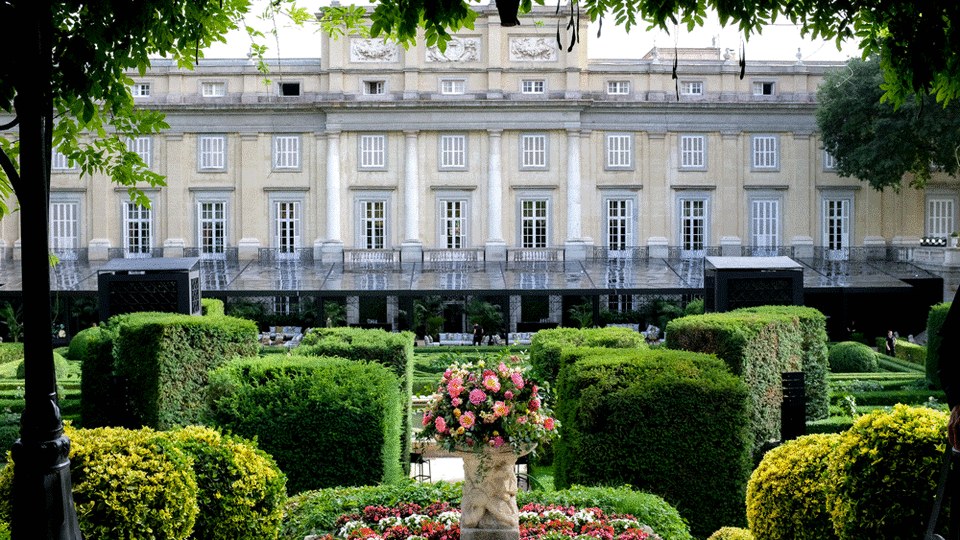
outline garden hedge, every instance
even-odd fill
[[[829,385],[827,381],[828,363],[826,316],[817,309],[803,306],[761,306],[763,307],[744,308],[733,311],[732,313],[773,313],[797,318],[801,332],[802,370],[805,374],[806,420],[813,421],[828,418]]]
[[[935,387],[940,388],[940,384],[939,377],[937,372],[939,359],[939,347],[942,340],[939,334],[940,329],[943,325],[952,302],[945,302],[932,306],[928,314],[927,325],[927,345],[926,368],[926,377]]]
[[[631,329],[622,327],[611,327],[578,329],[561,327],[561,328],[541,330],[532,336],[529,352],[529,362],[532,368],[533,376],[538,380],[554,384],[562,367],[563,351],[568,348],[583,347],[596,347],[626,349],[635,349],[646,348],[644,336]]]
[[[208,372],[236,356],[255,356],[259,349],[257,328],[252,322],[225,316],[197,316],[149,312],[113,316],[97,338],[92,329],[88,346],[91,350],[82,361],[83,423],[86,428],[110,424],[111,401],[110,376],[115,375],[126,378],[131,399],[128,404],[131,417],[124,422],[129,427],[147,426],[159,429],[201,423],[205,412],[204,393]]]
[[[412,408],[414,357],[413,353],[415,336],[412,332],[391,333],[381,329],[365,329],[345,327],[313,328],[303,338],[300,346],[295,349],[295,354],[305,356],[315,356],[338,357],[353,360],[379,363],[391,370],[398,377],[403,407],[401,436],[401,456],[409,456],[411,451],[412,429],[410,422],[412,415]],[[402,463],[404,474],[409,474],[409,459],[404,459]]]
[[[262,449],[271,455],[288,479],[288,488],[292,493],[318,488],[397,482],[402,478],[400,433],[402,409],[397,377],[384,366],[334,358],[289,356],[264,359],[237,359],[211,373],[209,390],[210,416],[217,425],[243,437],[256,439]]]
[[[830,350],[829,359],[831,372],[836,373],[872,373],[878,371],[878,361],[876,352],[866,345],[858,342],[850,341],[846,341],[835,344]]]
[[[804,339],[798,317],[771,311],[716,313],[675,319],[668,324],[666,347],[674,349],[714,354],[725,362],[733,374],[741,378],[749,390],[751,398],[751,434],[754,453],[759,453],[766,441],[780,439],[782,391],[782,373],[802,371],[804,355],[803,348]]]
[[[561,436],[556,445],[554,482],[559,489],[575,485],[613,485],[628,484],[664,497],[690,520],[693,533],[704,537],[722,526],[744,524],[744,495],[751,464],[750,415],[748,389],[721,361],[710,355],[662,349],[626,350],[579,348],[566,350],[558,383],[556,412],[561,425]]]
[[[851,429],[841,435],[840,441],[829,462],[827,474],[827,504],[835,530],[841,540],[869,539],[874,540],[914,540],[921,537],[933,503],[946,441],[947,414],[926,408],[897,405],[890,411],[879,410],[858,418]]]
[[[831,540],[837,538],[828,510],[825,476],[834,448],[839,442],[840,436],[835,434],[823,434],[803,436],[788,442],[768,452],[751,476],[747,491],[747,516],[750,528],[757,540]]]

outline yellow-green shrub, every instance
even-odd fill
[[[149,429],[129,430],[116,428],[72,429],[66,425],[65,433],[72,440],[70,456],[74,499],[80,527],[83,537],[101,540],[178,540],[188,538],[193,528],[197,513],[197,486],[191,467],[192,459],[160,433]],[[14,468],[10,463],[0,474],[0,519],[11,520],[11,502]]]
[[[827,503],[836,532],[841,540],[865,539],[878,540],[914,540],[920,536],[931,508],[936,491],[941,459],[946,443],[946,426],[948,414],[930,409],[897,405],[890,411],[876,411],[858,418],[850,430],[843,434],[828,466]]]
[[[268,454],[256,448],[254,442],[202,427],[191,426],[166,433],[179,447],[193,457],[193,469],[199,490],[198,499],[199,512],[192,539],[197,540],[256,540],[277,538],[286,498],[285,477]]]
[[[786,443],[768,452],[751,475],[747,489],[747,516],[750,528],[756,540],[829,540],[836,537],[826,503],[826,485],[824,476],[834,447],[838,444],[840,436],[835,434],[817,434],[804,436]]]
[[[724,527],[714,532],[707,540],[754,540],[755,538],[750,530],[736,527]]]

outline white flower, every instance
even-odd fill
[[[536,524],[540,523],[540,515],[536,512],[519,512],[519,519],[520,523],[525,524]]]
[[[387,516],[380,519],[378,523],[378,527],[380,531],[385,531],[393,527],[402,525],[402,521],[399,517],[391,516]]]
[[[460,510],[453,510],[440,513],[436,519],[437,522],[448,526],[456,524],[459,524],[461,516]]]
[[[419,525],[423,522],[429,520],[429,516],[417,514],[413,514],[403,519],[403,524],[408,527],[414,527]]]
[[[336,535],[342,537],[347,537],[352,532],[356,530],[365,526],[364,522],[358,521],[349,521],[341,527]]]
[[[545,521],[548,521],[560,519],[566,519],[566,514],[560,510],[554,509],[543,512],[543,517]]]

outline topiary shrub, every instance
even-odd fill
[[[71,360],[81,361],[91,354],[91,347],[96,345],[103,340],[103,329],[97,326],[82,330],[76,334],[70,342],[67,357]]]
[[[750,530],[736,527],[724,527],[714,532],[707,540],[754,540],[755,537]]]
[[[939,357],[939,349],[942,339],[939,333],[942,327],[951,306],[953,302],[945,302],[932,306],[928,314],[927,325],[927,344],[926,367],[926,377],[935,387],[939,388],[940,386],[938,371]]]
[[[826,504],[826,484],[823,479],[831,455],[840,438],[837,434],[825,434],[804,436],[788,442],[768,452],[751,475],[747,490],[747,516],[750,529],[758,540],[828,540],[837,538]]]
[[[56,379],[60,381],[66,378],[68,366],[65,358],[54,351],[53,355]],[[16,371],[16,378],[21,379],[25,379],[25,365],[23,359],[17,364]]]
[[[208,298],[201,298],[202,316],[225,316],[225,306],[223,300]]]
[[[878,411],[859,417],[849,431],[843,434],[828,466],[827,489],[827,504],[835,530],[841,540],[865,539],[878,540],[914,540],[921,535],[933,503],[946,439],[947,414],[926,408],[897,405],[890,411]]]
[[[133,430],[106,428],[89,430],[73,429],[67,424],[64,431],[71,441],[70,457],[73,493],[80,529],[84,537],[102,540],[130,540],[137,539],[180,540],[190,537],[197,515],[197,486],[191,466],[191,458],[161,434],[149,429]],[[0,474],[0,519],[11,520],[14,467],[9,464]]]
[[[269,455],[257,448],[254,442],[202,427],[192,426],[165,433],[175,444],[193,458],[193,470],[197,481],[199,510],[192,538],[196,540],[256,540],[277,538],[286,498],[286,478]]]
[[[864,344],[857,342],[847,341],[836,344],[829,350],[829,360],[830,370],[834,373],[851,373],[864,372],[869,373],[876,372],[878,368],[876,354],[871,348]]]
[[[563,350],[581,347],[597,347],[623,349],[647,349],[644,337],[631,329],[620,327],[613,327],[578,329],[561,327],[561,328],[541,330],[532,336],[531,340],[529,361],[533,377],[538,380],[552,384],[556,382],[557,377],[563,365]]]

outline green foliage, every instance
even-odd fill
[[[90,327],[75,334],[69,345],[67,356],[70,360],[82,361],[91,354],[91,347],[95,347],[102,339],[103,329],[99,327]]]
[[[80,361],[82,374],[81,383],[81,394],[86,397],[81,400],[81,416],[83,425],[87,427],[105,426],[109,423],[112,412],[109,407],[109,398],[112,388],[110,377],[114,372],[113,341],[116,331],[108,331],[101,327],[92,327],[77,334],[71,342],[69,355],[71,359]]]
[[[564,359],[564,350],[580,347],[599,347],[625,349],[643,349],[647,348],[642,335],[627,328],[615,327],[582,329],[561,328],[542,330],[532,336],[530,348],[530,364],[535,379],[551,383],[555,382],[562,367],[568,361]]]
[[[938,373],[939,359],[939,349],[942,339],[940,332],[947,315],[952,304],[950,301],[932,306],[928,314],[927,325],[927,346],[926,369],[926,378],[936,387],[941,387]]]
[[[0,343],[0,365],[18,360],[22,360],[24,357],[23,343]]]
[[[575,305],[569,308],[568,312],[572,320],[576,322],[579,328],[584,329],[593,326],[593,307],[592,302],[588,301],[583,303]]]
[[[684,308],[683,313],[684,316],[695,315],[701,315],[705,313],[705,303],[703,298],[697,298],[688,303]]]
[[[504,317],[500,306],[483,301],[478,298],[472,298],[465,309],[469,324],[477,323],[484,329],[486,335],[498,334],[502,332],[504,327]]]
[[[383,366],[333,358],[292,356],[266,359],[237,359],[210,374],[211,417],[217,425],[241,436],[258,440],[261,448],[272,455],[288,479],[288,489],[292,492],[328,487],[397,482],[401,477],[401,420],[402,408],[397,377]]]
[[[342,303],[334,301],[326,301],[324,304],[324,312],[328,320],[330,321],[330,325],[334,327],[345,326],[346,324],[346,307]],[[326,326],[326,321],[322,321],[324,326]]]
[[[202,298],[201,301],[202,311],[202,315],[207,316],[225,316],[225,308],[224,301],[218,299]]]
[[[286,539],[300,539],[310,535],[318,535],[333,531],[338,518],[345,514],[359,514],[368,506],[394,506],[406,503],[416,504],[425,507],[435,502],[447,502],[452,505],[459,506],[462,495],[461,483],[451,484],[441,481],[434,483],[416,483],[411,480],[392,485],[374,486],[336,487],[302,492],[290,497],[286,506],[280,537]],[[523,493],[518,493],[519,500]]]
[[[828,467],[827,504],[834,527],[841,539],[869,538],[879,540],[912,540],[918,537],[933,504],[946,437],[947,413],[898,405],[891,411],[876,411],[858,418],[851,429],[843,434]]]
[[[910,187],[923,188],[935,169],[954,177],[960,167],[956,155],[960,142],[960,132],[954,128],[960,121],[960,103],[938,105],[936,95],[924,94],[896,106],[889,102],[882,102],[884,75],[880,59],[875,57],[867,60],[849,59],[846,69],[835,72],[819,89],[817,117],[825,150],[835,158],[837,174],[844,177],[852,176],[869,183],[877,191],[889,186],[898,192],[906,174],[910,173]]]
[[[66,378],[68,370],[68,364],[66,359],[61,355],[55,352],[51,354],[53,355],[55,375],[58,381],[61,381]],[[17,365],[16,374],[16,378],[21,379],[25,379],[25,361],[21,360]]]
[[[837,538],[827,507],[826,485],[824,478],[834,447],[839,443],[840,435],[807,435],[785,443],[767,453],[751,476],[747,490],[747,516],[752,533],[760,540],[828,540]]]
[[[899,339],[896,344],[896,358],[903,359],[919,366],[926,366],[927,347],[915,343],[911,343],[907,340]]]
[[[6,325],[9,338],[15,343],[20,341],[23,332],[21,318],[22,307],[15,309],[8,300],[0,310],[0,323]]]
[[[106,326],[104,335],[111,335],[113,343],[112,362],[100,355],[96,358],[94,370],[84,367],[84,425],[90,428],[101,424],[104,412],[95,412],[107,406],[108,393],[87,393],[91,385],[104,389],[111,373],[128,378],[130,394],[138,397],[132,403],[131,411],[137,424],[159,428],[202,423],[205,410],[204,393],[208,372],[236,356],[255,356],[259,348],[256,327],[252,322],[225,316],[209,317],[156,313],[135,313],[113,317]],[[88,375],[94,380],[87,384]]]
[[[829,358],[830,370],[835,373],[857,373],[862,372],[869,373],[876,372],[878,368],[876,353],[868,346],[858,342],[847,341],[836,344],[829,350]]]
[[[750,530],[736,527],[722,527],[713,533],[707,540],[754,540],[754,537]]]
[[[561,488],[574,484],[597,485],[629,484],[661,496],[677,506],[679,512],[692,520],[691,527],[695,535],[705,535],[724,525],[744,523],[744,495],[749,474],[751,446],[747,388],[715,356],[663,349],[617,350],[578,347],[568,352],[571,361],[561,371],[557,388],[558,401],[556,412],[561,424],[561,437],[556,445],[555,484]]]
[[[181,540],[189,537],[198,514],[197,497],[198,491],[189,456],[174,445],[162,434],[149,429],[133,430],[106,428],[92,430],[72,429],[66,425],[65,433],[71,440],[70,461],[74,500],[81,532],[85,538],[128,540],[151,539]],[[14,466],[7,465],[0,474],[0,518],[7,522],[11,519]]]
[[[198,514],[192,538],[196,540],[256,540],[277,538],[286,498],[285,483],[286,479],[269,455],[257,448],[254,442],[221,433],[212,429],[193,426],[165,433],[169,438],[193,459],[193,470],[198,486]]]
[[[798,317],[775,309],[756,308],[758,309],[684,317],[671,321],[667,328],[667,347],[716,355],[726,363],[732,373],[742,378],[751,395],[751,434],[754,452],[759,452],[766,440],[779,439],[780,431],[782,392],[782,373],[803,370],[805,336]],[[807,376],[815,380],[816,373]]]

